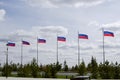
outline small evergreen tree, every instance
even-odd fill
[[[55,78],[56,77],[56,73],[60,70],[61,70],[61,63],[60,65],[58,61],[55,65],[55,63],[53,64],[47,65],[46,68],[45,70],[44,68],[45,72],[45,77],[48,78]]]
[[[86,69],[84,61],[83,60],[78,69],[79,76],[80,75],[85,75],[86,71]]]
[[[7,65],[5,63],[2,69],[2,76],[6,76],[7,77],[11,75],[12,69],[10,65]]]
[[[92,57],[91,62],[91,70],[92,76],[90,76],[94,79],[97,79],[98,77],[98,65],[95,58]]]
[[[64,69],[63,67],[64,71],[68,71],[68,66],[65,60],[64,63]]]
[[[114,77],[112,78],[116,79],[120,79],[120,64],[119,66],[117,62],[115,63],[114,72]]]
[[[79,68],[78,65],[75,65],[75,69],[74,67],[75,72],[78,72]]]
[[[111,66],[110,66],[108,61],[107,60],[104,64],[100,64],[99,66],[99,70],[100,76],[102,79],[111,79],[112,77]]]
[[[38,66],[35,58],[34,57],[32,61],[31,62],[31,66],[30,64],[31,68],[31,74],[34,78],[38,77],[39,73],[39,67]]]

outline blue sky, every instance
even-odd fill
[[[20,62],[20,49],[21,39],[28,40],[31,44],[31,46],[25,46],[24,49],[24,56],[25,58],[24,63],[30,62],[34,56],[36,59],[36,37],[44,38],[47,40],[47,44],[41,45],[40,43],[39,48],[39,63],[45,64],[52,63],[56,61],[56,34],[67,37],[67,42],[65,43],[59,43],[59,59],[60,63],[63,63],[65,59],[69,65],[71,66],[77,64],[77,32],[87,34],[89,35],[89,40],[80,40],[81,60],[83,59],[87,64],[90,60],[92,56],[97,57],[96,58],[98,62],[102,62],[102,47],[101,49],[102,41],[102,34],[101,27],[104,27],[105,30],[109,30],[115,33],[115,38],[106,37],[105,40],[106,59],[113,62],[117,61],[119,62],[120,61],[119,57],[120,55],[119,54],[120,50],[119,49],[120,45],[119,41],[120,41],[119,37],[120,33],[119,31],[120,29],[120,15],[119,17],[120,12],[119,9],[120,5],[120,1],[118,0],[68,0],[70,1],[62,0],[0,0],[0,33],[1,31],[0,38],[1,43],[0,46],[1,50],[0,51],[1,55],[0,58],[0,62],[3,63],[5,62],[5,57],[6,47],[5,45],[7,41],[11,41],[16,42],[16,47],[14,48],[10,48],[9,58],[9,62],[12,61],[16,63]]]

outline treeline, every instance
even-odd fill
[[[8,65],[4,64],[3,68],[2,66],[1,68],[0,66],[1,76],[9,76],[24,77],[31,77],[38,78],[36,77],[45,78],[57,78],[57,72],[74,72],[79,74],[80,75],[89,75],[91,78],[96,79],[100,78],[103,79],[120,79],[120,63],[119,65],[116,61],[116,63],[114,63],[107,61],[104,63],[100,63],[98,64],[95,58],[92,57],[90,63],[86,65],[85,66],[85,62],[83,60],[79,66],[78,65],[72,66],[73,67],[69,68],[66,61],[64,61],[63,67],[59,62],[51,64],[45,65],[37,65],[36,59],[34,59],[29,63],[24,65],[11,63]],[[13,72],[17,75],[13,75],[12,73]]]

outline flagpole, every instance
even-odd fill
[[[57,62],[58,64],[58,32],[57,34],[57,46],[56,50],[57,49],[56,51],[57,55],[56,53]]]
[[[105,55],[104,44],[104,28],[102,28],[103,38],[103,65],[105,62]]]
[[[23,60],[23,50],[22,39],[21,41],[21,66],[22,68]]]
[[[80,64],[80,51],[79,40],[79,30],[78,32],[78,67]]]
[[[38,36],[37,38],[37,66],[38,64]]]
[[[8,45],[7,47],[6,58],[6,79],[8,76]]]

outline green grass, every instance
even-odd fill
[[[64,79],[69,79],[73,77],[71,76],[61,75],[57,75],[57,78]]]

